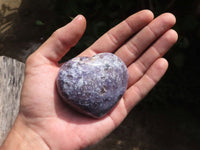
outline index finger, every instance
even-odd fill
[[[80,54],[83,55],[90,56],[94,55],[98,53],[107,52],[113,52],[118,48],[128,39],[134,34],[136,33],[145,26],[152,21],[154,17],[153,13],[149,10],[143,10],[133,15],[132,15],[113,28],[111,29],[101,37],[92,45],[82,53]]]

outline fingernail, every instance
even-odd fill
[[[74,21],[81,20],[82,16],[81,15],[77,15],[72,21]]]

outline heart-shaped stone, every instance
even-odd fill
[[[121,59],[115,55],[111,53],[101,53],[91,57],[77,57],[72,59],[68,61],[62,65],[58,74],[57,81],[57,87],[59,95],[61,96],[63,100],[80,112],[86,114],[95,118],[99,118],[102,117],[110,111],[117,103],[121,98],[125,91],[127,87],[128,81],[128,74],[127,67]]]

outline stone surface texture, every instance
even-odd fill
[[[4,140],[7,136],[17,116],[19,110],[20,100],[20,95],[22,86],[24,79],[24,74],[25,64],[14,59],[8,57],[2,56],[0,56],[0,145],[2,144]]]
[[[128,79],[128,73],[127,68],[123,61],[115,55],[111,53],[101,53],[91,57],[77,57],[70,60],[62,65],[58,75],[57,81],[57,85],[58,91],[63,100],[81,112],[96,118],[102,117],[112,109],[122,97],[127,87]]]

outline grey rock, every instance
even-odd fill
[[[70,60],[62,65],[58,74],[57,81],[57,87],[59,95],[61,96],[63,100],[80,112],[86,114],[95,118],[100,118],[107,114],[117,103],[123,95],[127,87],[128,81],[128,74],[127,67],[121,59],[115,55],[111,53],[101,53],[91,57],[77,57]]]
[[[0,56],[0,145],[1,145],[7,136],[14,123],[16,118],[19,111],[20,101],[20,95],[22,86],[24,79],[24,74],[25,64],[16,60],[15,59],[4,56]]]

